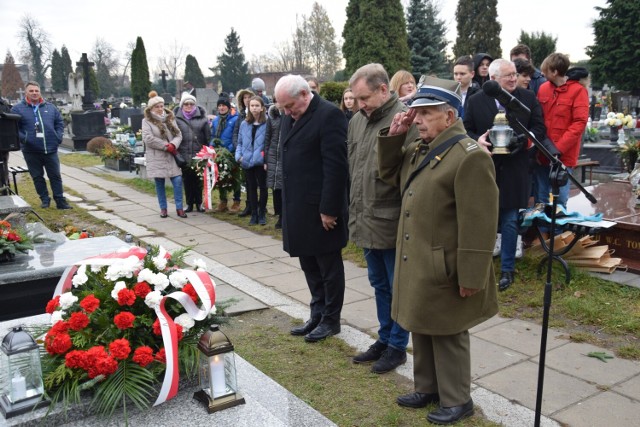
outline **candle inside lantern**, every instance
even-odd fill
[[[12,379],[11,397],[13,402],[26,398],[26,382],[25,377],[18,372],[17,371]]]
[[[225,374],[224,359],[221,355],[214,355],[210,360],[210,381],[212,389],[213,398],[219,397],[225,394],[226,390]]]

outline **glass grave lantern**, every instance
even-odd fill
[[[49,405],[49,401],[43,398],[44,392],[39,347],[31,335],[24,331],[20,326],[14,328],[4,338],[0,347],[0,409],[5,419],[28,412],[36,408]]]
[[[226,335],[220,331],[218,325],[211,325],[209,330],[202,335],[198,344],[200,352],[199,369],[199,381],[201,389],[194,393],[194,397],[205,405],[209,413],[215,412],[245,403],[245,399],[237,392],[237,379],[234,348]]]
[[[508,147],[514,132],[512,128],[509,125],[504,110],[499,110],[494,119],[493,126],[490,130],[489,134],[489,138],[493,146],[492,154],[509,154],[510,152]]]

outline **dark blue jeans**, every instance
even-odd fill
[[[35,188],[42,202],[50,202],[50,199],[44,174],[45,170],[49,180],[54,200],[57,201],[64,199],[62,181],[61,177],[59,160],[57,152],[52,153],[22,152],[29,171],[34,183]]]
[[[380,342],[401,351],[406,350],[409,337],[409,332],[405,330],[391,318],[391,309],[393,281],[396,249],[368,249],[364,248],[364,255],[367,262],[369,281],[375,292],[377,315],[380,325],[378,333]]]

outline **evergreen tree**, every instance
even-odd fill
[[[497,0],[459,0],[456,11],[457,29],[457,33],[456,42],[453,48],[454,57],[459,57],[465,55],[473,55],[476,53],[487,53],[494,58],[498,58],[502,57],[502,53],[500,45],[500,37],[501,25],[497,20]]]
[[[68,86],[68,78],[69,74],[73,72],[73,68],[71,59],[68,50],[64,44],[61,49],[61,61],[65,78],[64,81],[64,91],[68,91],[69,87]]]
[[[141,37],[137,37],[136,45],[132,53],[131,64],[131,91],[134,105],[139,105],[144,102],[146,103],[148,99],[148,94],[151,87],[151,83],[149,79],[149,71],[145,47]]]
[[[448,43],[445,38],[447,30],[444,20],[438,19],[439,10],[432,0],[411,0],[407,13],[408,41],[408,45],[411,52],[411,63],[414,74],[432,74],[445,75],[450,78],[450,72],[447,65],[445,49]]]
[[[100,96],[101,94],[101,89],[97,76],[97,74],[93,67],[89,67],[89,81],[90,87],[93,93],[96,98]]]
[[[206,87],[205,79],[203,74],[199,66],[197,59],[193,55],[187,54],[185,62],[185,70],[184,81],[188,81],[192,84],[194,88],[202,88]]]
[[[1,96],[13,100],[19,98],[18,91],[20,89],[25,85],[15,64],[15,61],[9,50],[6,55],[2,71],[1,90]]]
[[[64,73],[64,68],[61,55],[56,48],[53,50],[51,61],[51,82],[52,88],[54,92],[62,92],[66,90],[64,88],[67,78]]]
[[[593,26],[595,38],[594,45],[587,47],[587,54],[591,57],[590,61],[593,83],[600,86],[606,83],[622,90],[637,90],[640,86],[640,70],[637,64],[637,59],[640,52],[640,39],[638,35],[638,24],[640,20],[640,2],[635,1],[607,0],[608,7],[595,7],[599,12],[599,18],[593,22]]]
[[[346,70],[348,77],[361,66],[372,62],[381,63],[390,75],[394,74],[399,69],[411,70],[410,55],[407,39],[407,33],[403,7],[400,0],[349,0],[346,11],[347,19],[342,33],[344,40],[342,48],[343,55],[346,61]]]
[[[308,20],[303,19],[309,53],[309,57],[315,76],[321,80],[326,80],[332,77],[341,59],[338,51],[338,47],[335,41],[335,31],[328,16],[326,11],[318,2],[314,2],[312,12]]]
[[[245,57],[240,44],[240,39],[233,27],[225,40],[225,52],[217,57],[218,65],[218,69],[223,90],[226,92],[236,92],[240,89],[248,87],[251,81],[248,71],[248,62],[245,61]]]
[[[544,33],[545,31],[528,33],[522,30],[517,41],[518,44],[523,44],[529,47],[531,51],[531,61],[536,67],[540,67],[543,60],[552,53],[556,51],[557,36],[555,39],[551,34]]]

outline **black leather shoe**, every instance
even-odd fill
[[[338,324],[333,326],[326,323],[320,323],[319,325],[304,337],[306,342],[315,342],[323,340],[330,336],[332,336],[340,333],[340,325]]]
[[[57,209],[62,210],[72,209],[72,207],[65,201],[67,200],[58,200],[57,199],[56,204]]]
[[[427,420],[432,423],[442,425],[446,425],[455,423],[474,414],[474,405],[472,400],[470,400],[463,405],[445,408],[446,407],[441,407],[427,415]]]
[[[247,204],[247,205],[243,211],[238,214],[239,217],[245,217],[250,215],[251,213],[251,209],[248,203]]]
[[[402,364],[406,363],[407,359],[406,350],[398,350],[389,346],[384,352],[380,358],[374,363],[371,369],[371,372],[381,374],[392,371]]]
[[[399,396],[396,400],[397,404],[404,407],[417,408],[421,408],[425,407],[430,404],[437,403],[439,402],[439,395],[436,393],[426,393],[415,392]]]
[[[319,323],[321,319],[320,318],[312,319],[307,320],[305,324],[301,326],[290,329],[290,334],[296,336],[302,336],[306,335],[315,329]]]
[[[514,281],[514,273],[512,272],[501,272],[501,277],[499,281],[498,286],[500,292],[504,291],[509,288]]]
[[[187,209],[183,209],[185,210],[183,211],[188,213],[193,211],[193,205],[191,204],[189,204],[186,208]]]
[[[367,351],[360,353],[352,358],[353,363],[367,363],[374,362],[380,359],[380,358],[387,349],[388,345],[376,340],[374,344],[369,347]]]
[[[201,213],[204,213],[206,210],[200,203],[197,207],[197,211]]]
[[[50,201],[42,201],[41,206],[41,208],[45,208],[45,209],[50,207]]]

